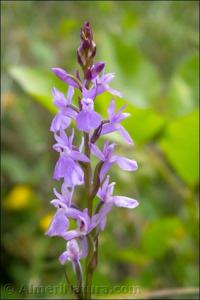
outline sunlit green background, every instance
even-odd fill
[[[55,112],[52,102],[51,89],[55,86],[65,92],[67,87],[51,74],[50,68],[54,66],[65,68],[69,72],[75,73],[78,66],[76,62],[76,50],[79,44],[79,30],[85,20],[89,20],[92,24],[97,45],[97,60],[105,60],[107,71],[115,72],[117,78],[111,85],[124,93],[124,100],[116,99],[119,106],[126,101],[132,115],[124,123],[136,143],[134,148],[125,145],[118,135],[111,135],[109,140],[117,140],[119,144],[117,151],[139,162],[139,170],[135,173],[123,172],[114,166],[111,178],[117,182],[116,194],[126,195],[139,200],[140,206],[134,210],[115,208],[109,216],[106,230],[101,234],[99,264],[94,280],[95,284],[109,286],[140,286],[141,293],[176,288],[184,289],[178,299],[183,299],[185,287],[194,288],[198,286],[198,257],[197,253],[198,237],[197,217],[198,165],[198,2],[192,1],[64,1],[2,1],[2,161],[2,256],[3,266],[1,270],[3,298],[29,298],[54,297],[48,293],[31,294],[27,292],[28,287],[54,285],[65,282],[63,269],[60,265],[57,258],[65,247],[64,241],[57,238],[47,238],[44,234],[54,210],[49,203],[53,196],[52,189],[55,185],[52,175],[57,156],[52,150],[53,138],[49,131],[50,123]],[[100,96],[96,107],[105,115],[110,95]],[[9,282],[14,288],[14,292],[10,292],[4,287]],[[67,298],[67,295],[57,293],[54,298]],[[194,299],[198,297],[195,291],[190,296]],[[18,291],[23,285],[25,290]],[[174,299],[173,293],[169,298]]]

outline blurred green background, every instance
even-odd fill
[[[30,298],[53,297],[47,291],[33,294],[27,292],[26,287],[54,285],[65,282],[63,270],[57,258],[65,247],[65,242],[57,238],[50,238],[43,235],[54,211],[48,202],[53,198],[52,189],[55,185],[52,175],[57,156],[52,150],[53,138],[49,128],[55,110],[52,104],[51,88],[55,86],[65,92],[67,87],[51,74],[50,68],[54,66],[61,67],[74,74],[78,66],[76,62],[76,50],[79,44],[79,30],[85,20],[92,22],[97,49],[97,60],[104,60],[106,64],[106,71],[116,72],[116,80],[111,85],[124,93],[124,100],[116,99],[119,106],[126,101],[132,116],[123,123],[135,141],[135,148],[125,146],[119,135],[111,135],[109,140],[117,140],[119,144],[117,151],[138,161],[139,168],[136,173],[123,172],[116,167],[111,171],[112,179],[117,182],[116,194],[126,195],[139,200],[140,206],[133,211],[124,209],[114,208],[108,219],[107,229],[100,236],[100,252],[99,265],[94,278],[94,284],[110,286],[118,285],[127,286],[140,286],[141,292],[177,288],[183,289],[178,299],[183,299],[184,289],[198,287],[198,105],[198,67],[199,63],[198,50],[198,2],[191,1],[34,1],[2,1],[2,30],[2,95],[2,133],[1,137],[2,153],[1,161],[2,203],[2,262],[1,277],[3,298]],[[110,95],[100,96],[97,109],[105,115]],[[15,291],[10,292],[4,287],[9,282]],[[67,298],[67,295],[57,293],[54,298]],[[193,291],[191,298],[197,298],[197,294]],[[23,285],[26,289],[19,291]],[[169,298],[174,299],[173,293]]]

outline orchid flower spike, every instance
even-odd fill
[[[103,61],[94,62],[96,51],[96,47],[90,22],[85,22],[80,33],[80,44],[77,50],[77,57],[82,73],[78,69],[73,76],[60,67],[52,68],[53,73],[68,86],[66,95],[53,87],[53,102],[58,111],[51,123],[50,130],[54,135],[55,143],[52,149],[58,153],[58,159],[55,165],[53,176],[55,180],[61,182],[61,193],[54,188],[53,191],[55,196],[51,203],[55,209],[55,213],[45,234],[51,237],[61,238],[65,242],[66,247],[59,257],[59,261],[63,265],[70,262],[76,275],[77,282],[79,290],[75,292],[79,299],[91,299],[91,277],[97,265],[98,259],[98,238],[101,231],[105,229],[107,217],[114,206],[130,209],[136,208],[140,203],[132,197],[113,195],[115,183],[110,181],[110,176],[106,175],[114,165],[126,171],[133,172],[138,169],[138,163],[131,157],[119,156],[115,151],[117,144],[108,142],[109,134],[117,131],[128,145],[133,145],[132,137],[121,123],[125,119],[131,115],[123,111],[127,106],[122,106],[117,112],[115,103],[122,94],[117,90],[113,89],[110,85],[115,76],[113,73],[105,73],[105,65]],[[106,92],[110,93],[112,98],[107,109],[107,119],[103,119],[97,108],[102,104],[98,102],[99,95]],[[81,260],[86,260],[85,271],[86,278],[84,281]],[[104,145],[102,149],[98,145],[98,141],[104,136]],[[94,197],[98,202],[95,209],[94,205]],[[76,188],[80,189],[79,193],[75,194]],[[95,159],[99,161],[94,167]],[[72,220],[75,226],[71,228]],[[73,291],[73,284],[70,283]]]

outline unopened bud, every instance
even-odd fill
[[[86,78],[87,80],[91,80],[95,78],[104,68],[105,67],[105,63],[103,62],[99,62],[97,63],[91,67],[87,69],[86,74]]]
[[[77,52],[77,59],[79,64],[80,64],[84,71],[85,73],[86,68],[90,67],[92,65],[92,61],[96,53],[96,45],[94,41],[93,40],[93,35],[91,26],[89,22],[85,22],[83,27],[81,29],[81,35],[80,33],[81,38],[81,42]]]

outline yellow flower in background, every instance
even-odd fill
[[[29,186],[23,185],[18,185],[13,188],[8,195],[5,200],[4,205],[5,208],[11,210],[19,210],[25,208],[29,205],[31,198],[32,194],[33,194],[32,190]]]
[[[49,213],[47,214],[41,218],[41,219],[39,223],[40,228],[42,231],[46,231],[48,228],[52,219],[53,215],[52,213]]]

